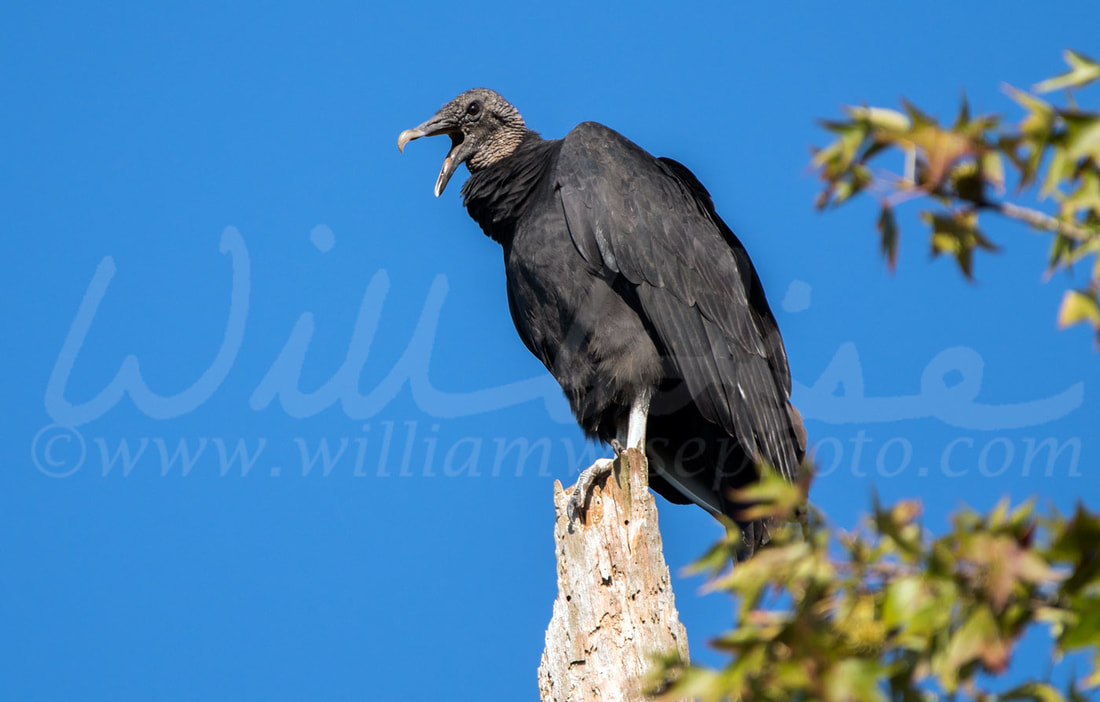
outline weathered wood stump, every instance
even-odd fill
[[[688,657],[687,636],[676,611],[669,570],[664,559],[654,498],[648,487],[648,469],[644,454],[632,448],[615,461],[614,472],[594,490],[585,517],[570,524],[568,508],[570,494],[556,480],[554,497],[556,516],[554,533],[557,559],[558,591],[539,669],[539,688],[542,702],[628,702],[642,699],[641,681],[650,666],[653,654],[677,653],[685,662]]]

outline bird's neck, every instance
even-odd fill
[[[465,205],[470,215],[481,227],[485,234],[504,245],[510,242],[516,222],[523,212],[530,195],[542,185],[543,175],[548,172],[560,148],[561,140],[545,141],[535,132],[526,130],[518,144],[509,155],[483,167],[470,169],[472,174],[462,189]]]
[[[515,122],[506,124],[494,133],[493,137],[479,148],[476,152],[466,163],[469,171],[473,173],[493,165],[513,154],[523,143],[530,132],[526,128],[524,122],[517,114]]]

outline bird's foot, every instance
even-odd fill
[[[585,513],[592,488],[598,480],[610,474],[615,460],[607,458],[597,459],[595,463],[580,474],[569,501],[569,514],[570,524]]]
[[[616,439],[612,439],[611,444],[610,444],[616,458],[621,457],[622,453],[626,450],[620,442]]]
[[[771,541],[770,520],[757,520],[742,526],[742,544],[736,555],[737,561],[742,562],[748,560],[759,550]]]

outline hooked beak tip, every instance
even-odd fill
[[[425,136],[424,132],[418,129],[408,129],[401,132],[399,135],[397,143],[399,152],[403,153],[404,148],[408,142]]]

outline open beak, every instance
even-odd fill
[[[458,124],[448,117],[437,113],[433,118],[414,128],[402,131],[398,138],[398,145],[399,151],[403,152],[405,146],[408,142],[419,138],[447,134],[451,137],[451,147],[444,161],[435,185],[434,192],[436,198],[440,196],[457,167],[465,159],[466,154],[460,153],[464,140],[464,136]]]

